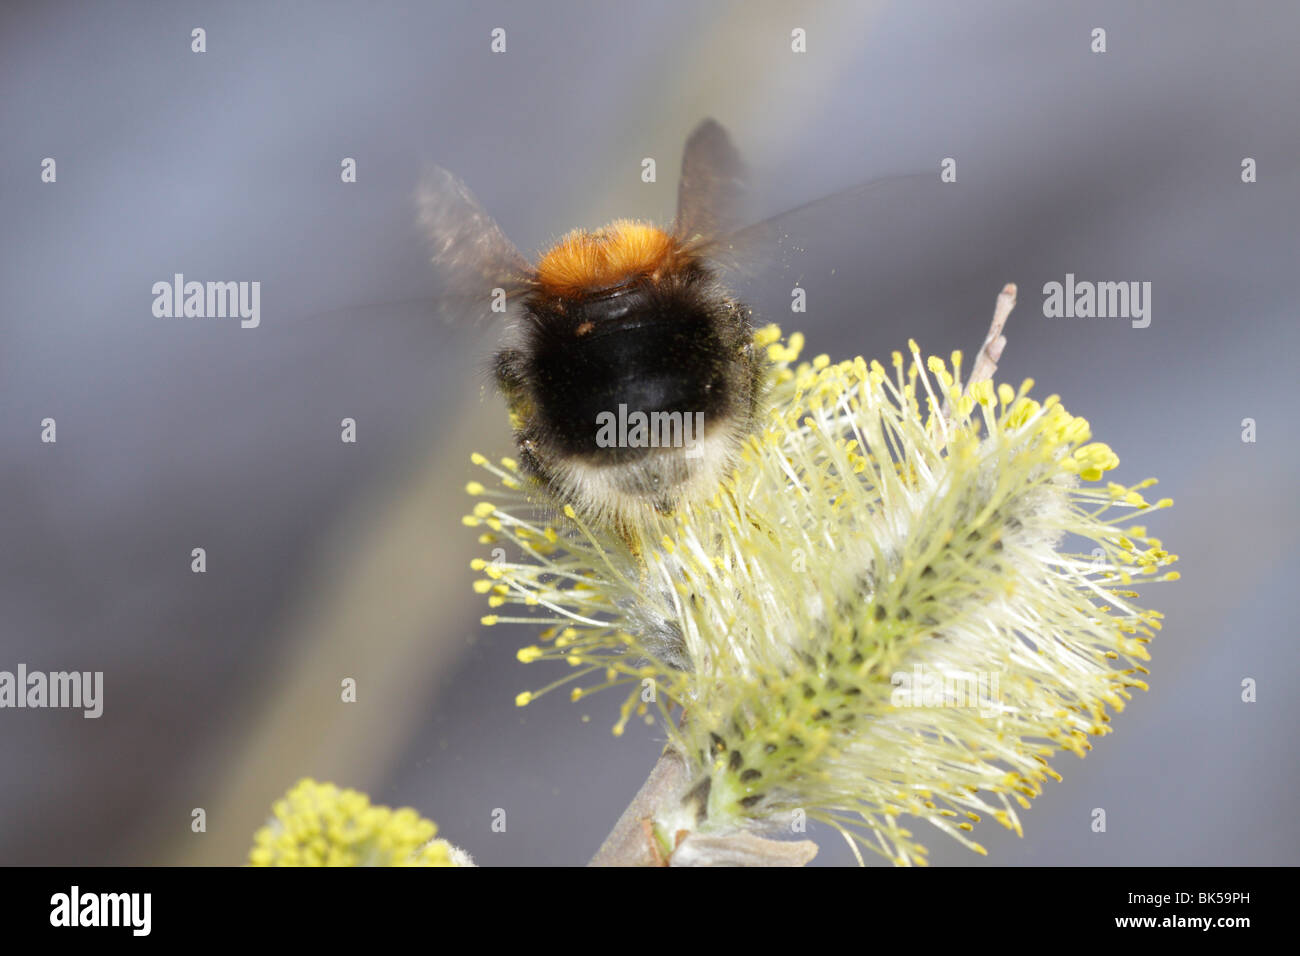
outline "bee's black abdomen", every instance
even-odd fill
[[[630,462],[657,451],[646,444],[609,443],[609,432],[600,432],[599,422],[632,414],[677,413],[693,433],[701,423],[705,432],[751,412],[753,385],[747,360],[751,337],[745,309],[729,299],[709,278],[696,275],[652,283],[643,281],[606,294],[561,300],[540,296],[527,303],[526,345],[510,358],[499,361],[499,379],[509,378],[510,362],[525,364],[515,381],[530,383],[526,403],[531,412],[532,439],[545,443],[551,451],[595,464]]]

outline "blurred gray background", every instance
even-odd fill
[[[760,217],[876,177],[934,171],[823,209],[769,267],[738,289],[761,316],[807,332],[809,354],[882,356],[914,335],[927,351],[976,350],[1003,282],[1022,290],[1000,376],[1055,392],[1121,455],[1120,481],[1156,475],[1177,506],[1149,523],[1181,558],[1182,583],[1149,588],[1143,600],[1167,611],[1150,682],[1087,759],[1057,758],[1063,776],[1023,816],[1023,840],[985,823],[975,834],[991,851],[983,860],[936,832],[928,843],[938,865],[1300,863],[1296,800],[1296,431],[1294,401],[1300,238],[1300,6],[1151,1],[1145,3],[554,3],[6,4],[0,16],[0,466],[0,668],[104,670],[104,717],[49,710],[0,711],[0,863],[240,863],[272,801],[304,774],[362,788],[378,802],[416,807],[483,864],[581,864],[593,852],[657,757],[660,731],[637,725],[615,740],[616,693],[571,704],[562,692],[517,710],[513,696],[559,674],[514,660],[530,629],[483,629],[467,563],[479,548],[461,523],[470,452],[509,453],[503,410],[483,372],[499,329],[434,322],[429,301],[439,292],[413,219],[412,191],[425,161],[459,171],[520,247],[531,255],[567,229],[620,216],[671,217],[683,138],[706,115],[727,124],[754,169]],[[193,279],[261,281],[262,326],[243,330],[235,320],[155,319],[150,286],[178,271]],[[1152,282],[1153,323],[1042,317],[1043,283],[1078,278]],[[838,835],[817,832],[825,865],[852,861]],[[809,313],[789,315],[790,287],[808,288]],[[941,158],[958,160],[958,183],[938,183]],[[358,680],[358,703],[338,702],[343,677]],[[42,418],[58,420],[58,444],[39,442]],[[658,183],[639,181],[643,156],[658,159]],[[207,574],[190,573],[191,548],[207,548]],[[357,159],[358,183],[340,183],[341,158]],[[358,443],[339,442],[341,418],[358,421]],[[1108,833],[1090,831],[1091,808],[1107,808]],[[507,30],[507,53],[488,52],[493,27]],[[1106,28],[1108,53],[1090,53],[1092,28]],[[40,182],[42,158],[57,159],[58,183]],[[1244,677],[1258,680],[1258,703],[1239,701]],[[1240,182],[1244,156],[1257,159],[1259,182]],[[792,28],[807,30],[808,53],[790,52]],[[207,53],[191,53],[191,28],[207,30]],[[207,833],[190,832],[192,808],[207,810]],[[1257,420],[1258,442],[1241,442],[1244,417]],[[507,810],[506,833],[490,830],[493,809]]]

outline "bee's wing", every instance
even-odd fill
[[[462,181],[446,169],[431,165],[424,172],[416,192],[418,222],[431,247],[431,259],[443,289],[443,302],[447,305],[481,303],[485,309],[499,287],[509,300],[534,288],[535,278],[532,268]]]
[[[674,235],[690,250],[715,262],[719,267],[743,273],[753,271],[795,249],[803,235],[816,228],[818,222],[827,212],[848,209],[882,186],[935,179],[932,174],[922,173],[888,176],[850,187],[782,212],[756,223],[744,224],[749,172],[725,129],[713,119],[705,119],[690,134],[684,152]]]
[[[799,251],[803,240],[816,231],[828,214],[841,215],[847,212],[857,214],[856,204],[865,201],[868,196],[886,194],[907,184],[918,184],[931,180],[938,182],[937,177],[929,172],[886,176],[850,187],[783,211],[768,218],[731,231],[703,237],[693,244],[693,250],[724,269],[746,274],[762,269],[774,261],[786,259],[791,252]]]
[[[705,242],[738,228],[748,177],[747,169],[725,129],[713,119],[706,119],[698,125],[688,138],[684,151],[678,195],[678,209],[674,232],[679,240],[686,243]]]

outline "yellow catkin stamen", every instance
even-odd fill
[[[304,778],[274,805],[271,820],[255,834],[249,861],[253,866],[451,866],[466,865],[467,859],[444,840],[434,840],[438,827],[409,808],[394,809],[372,805],[365,794]]]

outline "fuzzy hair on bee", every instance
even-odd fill
[[[575,507],[587,520],[616,529],[631,541],[652,515],[672,513],[685,500],[706,499],[715,493],[754,426],[763,380],[748,309],[722,283],[710,255],[735,222],[746,171],[726,131],[708,119],[689,136],[684,153],[676,219],[671,230],[624,218],[594,231],[569,231],[531,266],[513,247],[458,179],[436,169],[419,194],[421,220],[435,239],[435,260],[453,288],[475,290],[485,298],[496,288],[518,307],[492,368],[508,407],[523,471],[546,488],[552,500]]]
[[[664,234],[658,259],[631,273],[605,274],[617,284],[602,284],[599,258],[584,288],[555,291],[546,272],[541,289],[527,297],[515,339],[496,358],[496,377],[512,413],[522,466],[595,521],[634,526],[651,511],[670,513],[683,496],[712,495],[753,423],[760,377],[747,310],[724,290],[705,263],[689,255]],[[631,421],[631,427],[599,428]]]

